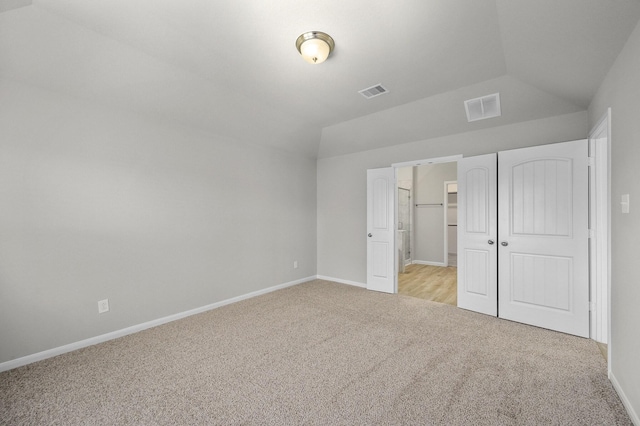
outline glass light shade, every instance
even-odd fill
[[[325,33],[318,31],[312,31],[301,34],[296,41],[296,47],[306,62],[313,64],[319,64],[325,61],[335,47],[335,43],[332,37]]]
[[[324,41],[320,39],[311,39],[303,42],[300,48],[300,52],[302,56],[308,63],[315,64],[319,64],[325,61],[329,55],[330,51],[330,46]]]

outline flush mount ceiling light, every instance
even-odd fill
[[[331,36],[325,33],[317,31],[312,31],[301,34],[297,39],[296,44],[297,49],[305,60],[306,61],[312,64],[319,64],[325,61],[335,47],[335,43]]]

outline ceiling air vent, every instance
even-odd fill
[[[485,119],[501,116],[500,98],[498,93],[494,94],[464,101],[468,121],[470,122]]]
[[[358,93],[359,93],[363,96],[368,99],[370,99],[374,97],[379,96],[383,94],[388,93],[388,90],[380,84],[378,84],[373,86],[359,91]]]

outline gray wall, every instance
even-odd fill
[[[444,212],[444,206],[421,206],[414,209],[414,230],[415,242],[414,261],[421,261],[435,263],[444,263],[444,241],[445,235]],[[412,204],[430,204],[444,203],[444,181],[457,181],[457,166],[455,162],[417,166],[415,170],[414,199]]]
[[[589,108],[589,123],[592,128],[606,112],[607,107],[612,107],[611,176],[611,275],[611,333],[610,337],[611,353],[610,366],[613,377],[619,384],[636,416],[640,416],[640,333],[640,275],[637,264],[638,254],[640,250],[640,193],[638,169],[640,162],[640,25],[638,24],[598,91]],[[630,214],[621,214],[619,202],[622,194],[630,194]]]
[[[207,134],[88,103],[7,80],[0,80],[0,190],[3,200],[0,215],[0,362],[6,361],[316,274],[316,161],[270,149]],[[98,316],[97,301],[109,297],[111,312]],[[294,259],[298,261],[299,269],[292,269]]]

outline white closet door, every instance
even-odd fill
[[[501,152],[498,156],[499,168],[498,188],[499,196],[499,317],[585,337],[589,336],[588,216],[588,185],[587,140],[582,140]]]
[[[458,161],[458,282],[457,290],[458,307],[494,316],[497,316],[497,216],[496,183],[497,176],[496,153],[480,156],[464,158]]]
[[[395,210],[395,200],[394,196],[395,190],[395,169],[391,168],[371,169],[367,171],[367,289],[390,293],[395,293],[396,274],[395,269],[395,220],[394,216]]]

